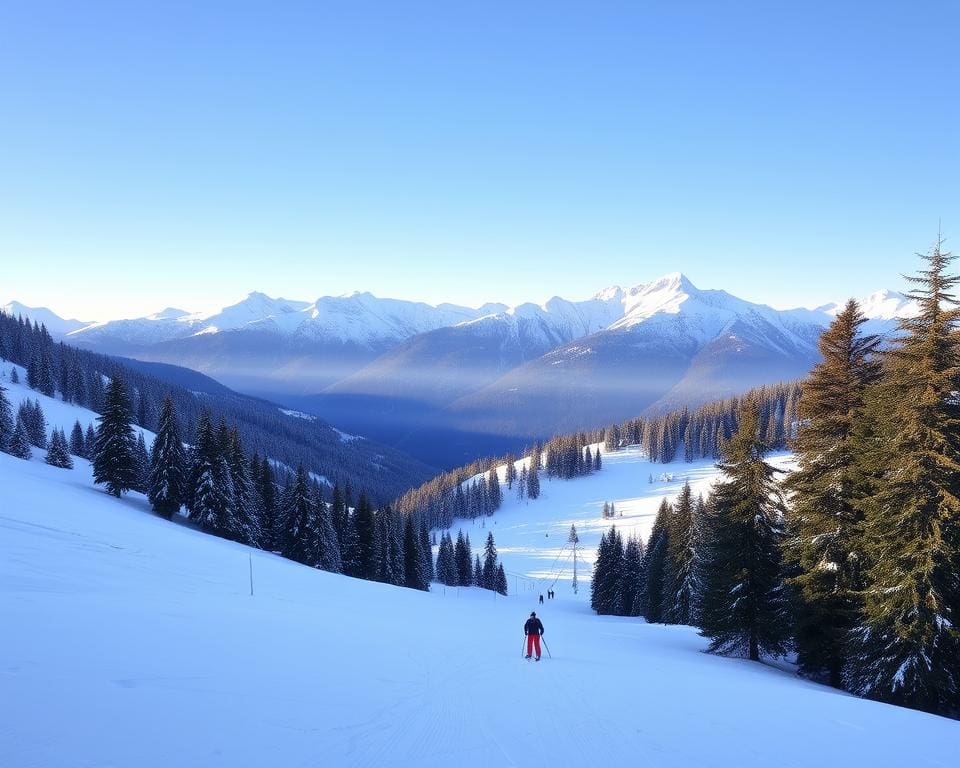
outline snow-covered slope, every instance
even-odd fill
[[[819,768],[829,764],[898,768],[907,765],[954,765],[960,727],[953,721],[854,698],[796,678],[787,670],[703,654],[705,642],[690,628],[649,626],[637,619],[594,617],[583,601],[558,584],[558,599],[539,607],[528,589],[505,599],[486,591],[437,589],[428,594],[323,573],[154,517],[137,493],[118,501],[91,487],[88,463],[70,472],[0,454],[0,614],[3,620],[0,673],[0,765],[54,768],[101,765],[167,768],[171,765],[244,766],[519,766],[560,768],[586,765],[715,766]],[[545,501],[502,511],[491,519],[507,570],[551,571],[545,556],[526,564],[529,553],[555,537],[547,512],[561,495],[545,482]],[[532,608],[543,617],[551,657],[535,664],[521,659],[522,623]]]

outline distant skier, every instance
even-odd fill
[[[540,638],[545,632],[542,622],[537,617],[535,612],[531,612],[530,617],[525,623],[524,628],[524,632],[527,638],[527,649],[526,658],[530,659],[535,649],[537,662],[541,657]]]
[[[542,605],[544,602],[543,594],[540,594],[539,597],[539,603]]]

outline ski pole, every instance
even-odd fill
[[[543,636],[540,637],[542,643],[543,643],[544,647],[548,654],[548,658],[552,659],[552,655],[543,637]]]
[[[526,652],[525,654],[526,648],[525,649],[526,643],[526,638],[525,636],[523,642],[521,652],[522,658],[526,658]]]

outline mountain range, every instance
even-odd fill
[[[239,391],[266,397],[318,415],[348,431],[391,443],[436,466],[450,467],[485,453],[509,451],[536,439],[682,405],[694,405],[735,394],[754,386],[802,377],[817,360],[817,338],[841,305],[830,304],[812,309],[779,310],[738,298],[723,290],[702,290],[678,272],[630,288],[610,287],[581,302],[555,297],[543,304],[488,304],[478,308],[377,298],[368,293],[323,297],[313,302],[276,299],[255,292],[214,314],[201,315],[171,308],[141,318],[92,323],[61,319],[51,311],[11,303],[3,309],[45,323],[52,334],[80,347],[196,369]],[[879,291],[861,300],[869,332],[889,334],[899,319],[916,311],[908,297],[892,291]]]

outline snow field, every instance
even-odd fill
[[[93,487],[87,461],[70,472],[0,454],[0,766],[232,766],[583,766],[594,765],[816,767],[831,764],[886,766],[955,766],[960,723],[870,702],[802,681],[776,668],[702,654],[705,643],[690,628],[650,626],[633,619],[593,616],[582,600],[564,596],[539,607],[529,592],[505,598],[474,588],[423,593],[326,574],[155,517],[138,493],[116,500]],[[553,658],[536,663],[522,660],[522,623],[534,607],[542,617]],[[522,509],[504,509],[503,531],[516,530],[516,552],[503,553],[509,567],[523,545]],[[554,490],[537,505],[565,514]],[[547,488],[589,484],[604,475],[543,485]],[[252,561],[255,595],[250,597],[249,569]],[[546,512],[532,526],[549,526]]]

